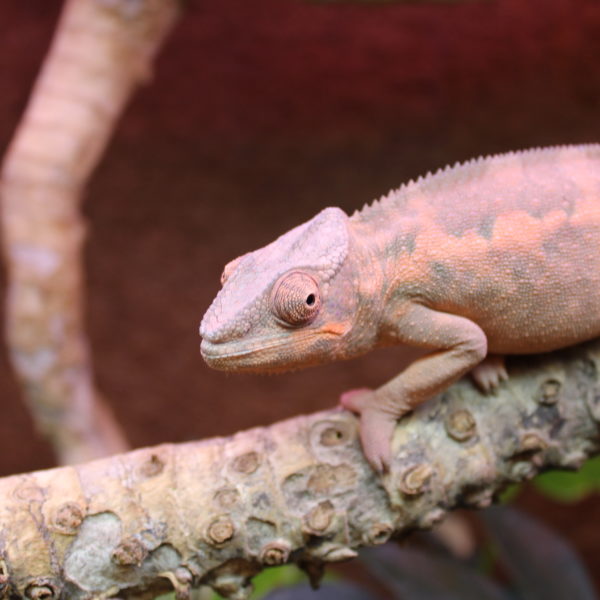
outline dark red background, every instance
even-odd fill
[[[88,317],[99,383],[110,399],[134,446],[224,434],[330,406],[345,388],[379,384],[398,370],[398,351],[379,352],[356,361],[278,377],[229,376],[206,369],[198,353],[197,323],[217,290],[222,265],[239,254],[262,245],[331,204],[351,211],[409,178],[452,162],[477,155],[538,145],[600,141],[600,3],[596,0],[505,0],[440,4],[321,4],[291,0],[193,0],[157,63],[154,81],[136,97],[120,125],[106,157],[91,184],[84,208],[91,224],[87,255],[89,305]],[[57,0],[9,0],[0,4],[0,151],[8,143],[53,30],[60,5]],[[50,449],[36,435],[2,353],[0,368],[0,392],[2,400],[0,475],[53,465]],[[595,496],[575,507],[560,507],[528,491],[520,501],[573,540],[591,569],[599,572],[598,527],[600,504]]]

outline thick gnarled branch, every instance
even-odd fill
[[[178,0],[142,0],[138,2],[123,0],[67,0],[53,43],[34,88],[29,104],[4,161],[1,178],[3,240],[9,279],[7,303],[7,334],[11,358],[38,426],[51,439],[61,463],[79,462],[127,449],[125,439],[94,385],[90,354],[83,323],[83,276],[81,250],[85,228],[79,209],[83,188],[102,155],[116,123],[131,95],[148,76],[154,56],[178,14]]]
[[[264,567],[293,561],[304,567],[315,580],[324,564],[351,558],[360,546],[378,544],[395,535],[432,525],[455,506],[485,507],[508,482],[521,481],[548,467],[575,468],[600,449],[600,343],[596,342],[551,355],[515,360],[509,367],[511,378],[493,397],[481,396],[467,379],[460,382],[398,425],[393,442],[394,457],[391,472],[383,477],[375,475],[361,454],[355,417],[345,412],[333,410],[293,419],[226,438],[178,445],[163,445],[81,465],[10,477],[0,481],[2,577],[5,595],[33,598],[147,598],[173,586],[184,599],[196,585],[209,584],[228,598],[248,598],[250,577]]]

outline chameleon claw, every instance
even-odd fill
[[[503,356],[497,355],[488,355],[486,358],[472,369],[470,375],[479,389],[483,392],[487,394],[494,392],[499,386],[501,382],[508,379],[508,374],[505,365]]]
[[[375,393],[371,390],[363,388],[349,391],[341,395],[340,402],[344,408],[360,415],[360,437],[363,451],[367,460],[376,472],[382,474],[388,471],[391,461],[391,440],[397,420],[393,415],[376,407]]]
[[[374,408],[370,408],[362,411],[360,419],[360,436],[364,454],[370,464],[377,473],[382,474],[388,472],[392,460],[391,444],[393,432],[396,424],[396,419],[387,413]]]

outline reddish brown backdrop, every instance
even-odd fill
[[[378,384],[397,370],[398,354],[393,349],[350,362],[279,377],[228,376],[207,370],[198,355],[197,323],[217,289],[222,265],[238,254],[256,248],[330,204],[350,211],[411,177],[444,164],[476,155],[530,146],[600,140],[600,3],[593,0],[505,0],[443,4],[322,4],[290,0],[193,0],[158,62],[154,80],[132,103],[90,188],[84,208],[91,224],[87,254],[89,302],[88,317],[99,381],[135,446],[219,435],[333,405],[340,392],[350,387]],[[8,143],[55,24],[60,5],[57,0],[9,0],[0,4],[0,151]],[[36,436],[2,352],[0,359],[0,392],[2,400],[0,475],[53,465],[49,448]],[[572,539],[594,571],[600,571],[597,524],[600,514],[597,496],[575,507],[561,508],[528,492],[520,500]]]

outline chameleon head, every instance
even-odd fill
[[[351,331],[357,306],[353,265],[349,255],[350,236],[347,216],[340,208],[326,208],[308,222],[293,229],[265,247],[237,258],[226,266],[222,278],[222,288],[203,318],[200,328],[202,338],[201,351],[206,362],[214,368],[235,371],[282,371],[334,360],[343,356],[346,345],[342,339]]]

